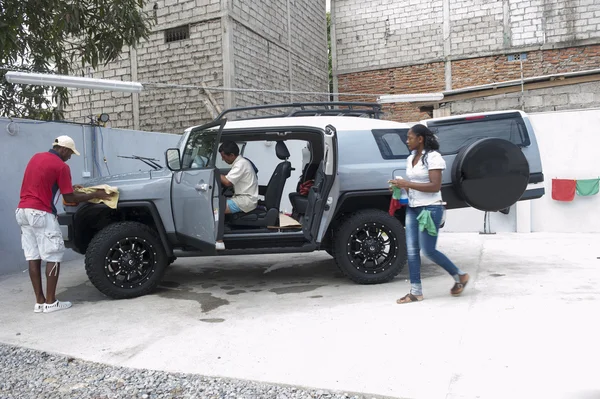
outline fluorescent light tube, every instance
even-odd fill
[[[10,83],[18,83],[31,85],[50,86],[76,88],[96,90],[102,90],[128,92],[141,92],[143,89],[143,84],[136,82],[131,82],[70,76],[66,75],[59,75],[36,73],[15,72],[11,71],[6,73],[6,80]]]
[[[387,95],[383,95],[378,98],[378,103],[387,103],[410,102],[416,102],[437,101],[441,101],[444,97],[443,93],[421,93],[419,94],[409,94]]]

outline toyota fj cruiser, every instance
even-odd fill
[[[187,129],[176,147],[165,151],[165,168],[97,179],[87,185],[106,184],[118,187],[120,194],[117,210],[101,204],[65,205],[65,213],[59,215],[66,246],[85,256],[85,269],[90,280],[102,293],[114,298],[130,298],[150,293],[160,282],[165,270],[177,257],[327,251],[347,277],[360,284],[381,283],[392,280],[406,264],[406,255],[403,208],[391,216],[388,212],[391,197],[387,181],[395,176],[404,175],[409,152],[405,144],[409,124],[382,120],[380,105],[368,103],[302,103],[240,108],[225,111],[209,124]],[[530,200],[544,196],[542,167],[536,137],[527,115],[520,111],[502,111],[423,120],[437,135],[447,167],[442,176],[442,192],[447,209],[470,207],[485,211],[502,211],[521,200]],[[225,164],[219,164],[217,147],[223,139],[237,141],[242,148],[252,142],[275,143],[275,155],[281,160],[272,171],[268,185],[258,187],[262,198],[257,209],[248,213],[224,216],[226,190],[221,187],[219,173],[226,173]],[[291,165],[287,143],[295,140],[305,141],[310,155],[304,165]],[[302,171],[300,182],[313,181],[307,195],[296,192],[284,192],[285,183],[294,168]],[[280,203],[284,195],[288,195],[298,226],[280,226]],[[272,112],[269,116],[226,120],[225,115],[247,112]],[[215,242],[224,240],[226,249],[217,252]]]

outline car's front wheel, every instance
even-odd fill
[[[85,261],[86,272],[93,285],[100,291],[110,297],[117,299],[131,298],[145,295],[153,291],[160,282],[168,264],[168,259],[162,244],[154,230],[148,226],[138,222],[120,222],[109,225],[96,234],[90,243],[86,252]]]
[[[388,282],[401,272],[407,260],[407,256],[404,227],[398,219],[381,210],[370,209],[358,212],[350,216],[340,225],[335,233],[334,248],[334,253],[338,266],[346,276],[355,282],[362,284],[372,284]]]

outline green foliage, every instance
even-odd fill
[[[61,119],[61,108],[68,103],[68,91],[64,88],[56,88],[48,89],[40,86],[12,85],[5,81],[4,76],[7,70],[14,70],[45,73],[71,74],[79,67],[104,65],[118,58],[124,46],[136,46],[142,39],[148,39],[152,22],[147,14],[142,11],[147,0],[0,0],[0,116],[25,117],[39,119]]]

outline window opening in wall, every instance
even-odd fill
[[[164,30],[165,39],[165,43],[167,43],[189,39],[190,33],[189,25],[186,25],[177,27],[173,28]]]
[[[527,59],[527,55],[526,53],[523,53],[519,54],[513,54],[508,56],[508,61],[523,61]]]

